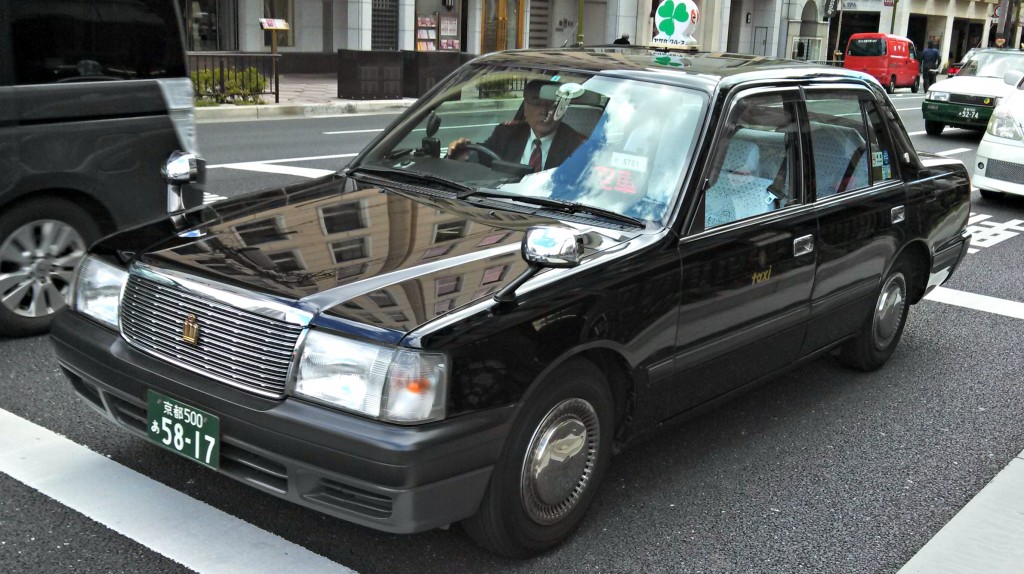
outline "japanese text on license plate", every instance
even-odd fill
[[[214,469],[219,468],[219,418],[201,410],[152,391],[148,391],[147,426],[149,439],[174,452]]]

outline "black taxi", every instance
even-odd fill
[[[966,253],[971,179],[960,161],[917,152],[878,81],[858,72],[760,57],[624,47],[495,53],[477,58],[452,74],[395,121],[349,165],[327,178],[226,200],[100,241],[78,269],[71,306],[56,322],[51,336],[63,371],[84,401],[125,431],[272,495],[370,528],[406,534],[458,523],[477,543],[504,556],[525,557],[550,549],[571,536],[596,494],[613,454],[639,439],[817,355],[832,354],[854,369],[877,370],[897,348],[910,306],[951,276]]]

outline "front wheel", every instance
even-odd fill
[[[478,513],[462,522],[463,528],[477,544],[500,555],[515,558],[530,557],[561,544],[577,527],[593,498],[610,459],[614,414],[613,400],[604,375],[594,364],[581,360],[573,360],[560,367],[539,383],[539,391],[527,399],[514,425],[494,471]]]
[[[871,313],[866,319],[857,335],[842,347],[839,358],[844,365],[862,371],[872,371],[878,369],[887,362],[898,344],[905,326],[909,305],[909,286],[908,274],[901,265],[897,264],[885,278]]]
[[[999,199],[1003,197],[1003,193],[1001,192],[983,189],[979,189],[979,192],[982,197],[986,199],[993,200]]]
[[[919,92],[920,88],[921,80],[920,75],[916,76],[913,83],[911,87],[911,91],[915,94]]]
[[[896,86],[896,80],[895,76],[891,76],[888,83],[885,87],[886,92],[890,94],[894,93]]]
[[[0,336],[23,336],[43,333],[48,329],[55,313],[65,306],[65,300],[70,294],[73,273],[78,262],[84,255],[88,246],[99,237],[99,230],[96,224],[83,209],[63,200],[48,200],[18,205],[0,214]]]
[[[925,130],[928,135],[934,135],[936,136],[941,134],[945,126],[942,122],[940,122],[929,120],[925,120]]]

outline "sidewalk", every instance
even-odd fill
[[[335,74],[292,74],[280,76],[280,94],[278,103],[273,103],[273,95],[263,96],[270,104],[241,106],[230,104],[211,107],[195,107],[196,122],[216,122],[221,121],[307,117],[321,117],[365,113],[399,112],[410,106],[416,99],[410,98],[387,100],[346,100],[337,98],[337,78]]]

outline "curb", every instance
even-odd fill
[[[222,105],[214,107],[195,107],[195,118],[197,122],[211,122],[241,120],[282,119],[325,117],[366,113],[398,113],[411,105],[417,100],[410,98],[396,100],[369,100],[365,101],[347,100],[338,100],[334,102],[277,104],[248,106]]]

